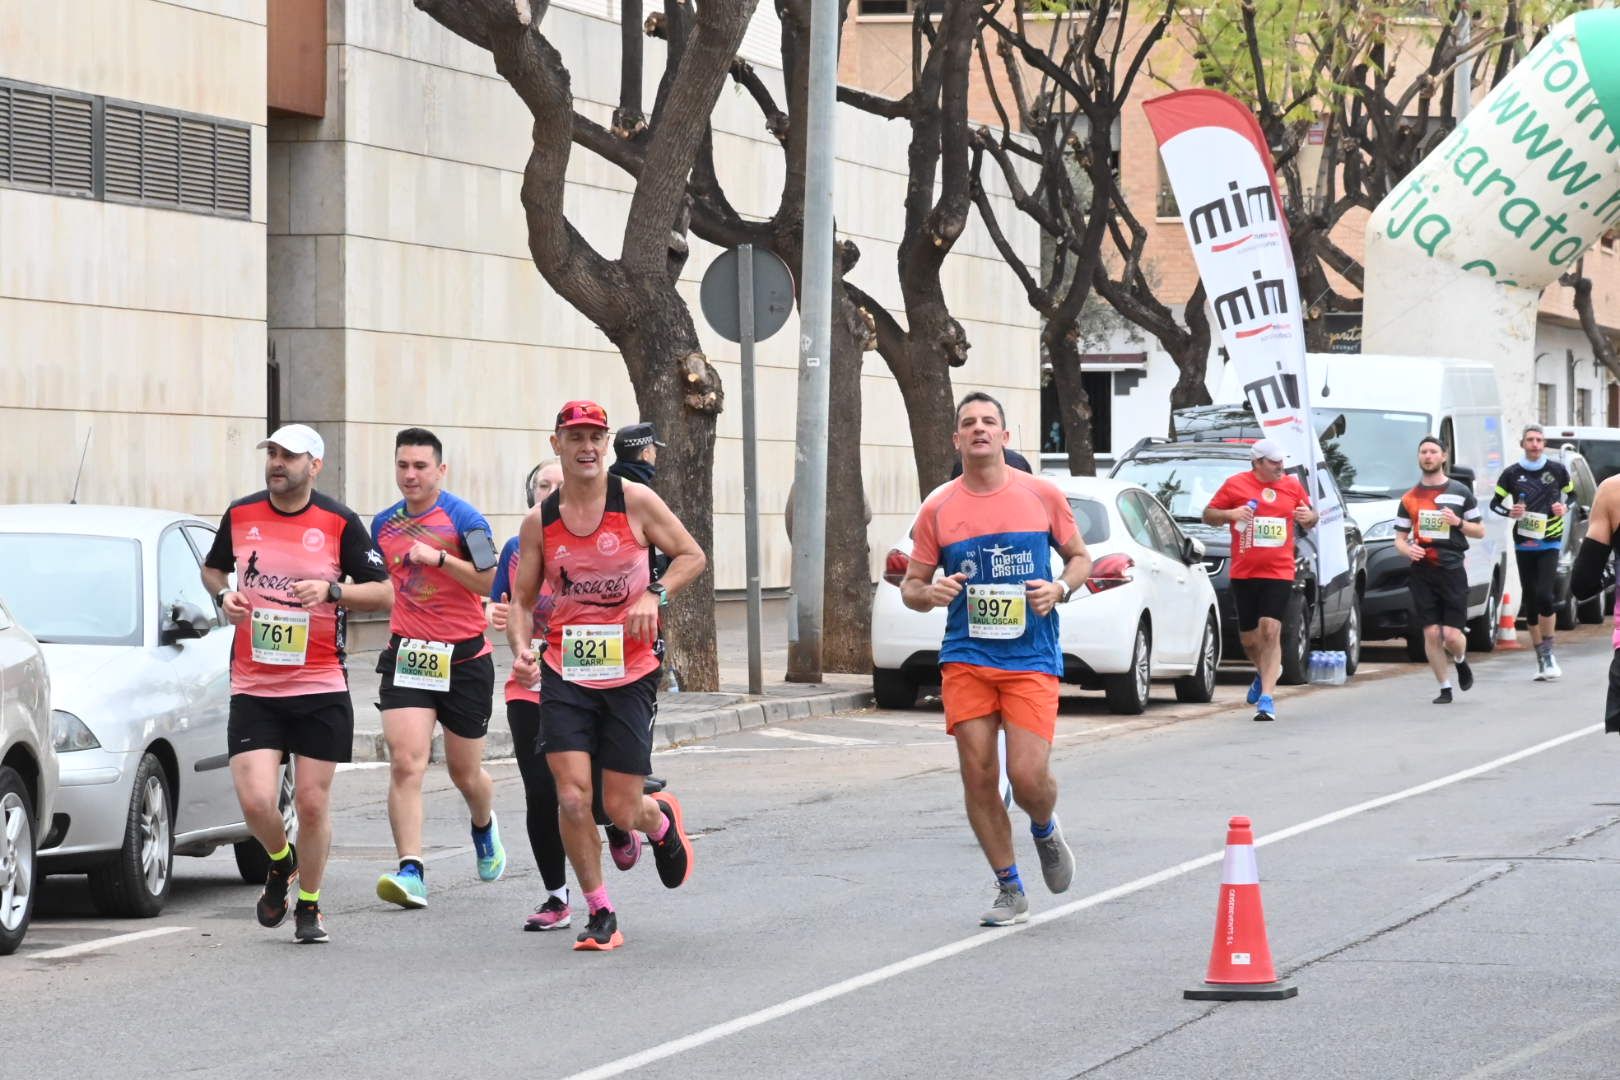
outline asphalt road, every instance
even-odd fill
[[[0,1058],[9,1077],[312,1075],[794,1077],[1616,1077],[1620,1058],[1620,742],[1599,734],[1609,646],[1605,627],[1564,635],[1562,683],[1534,684],[1528,650],[1478,660],[1478,685],[1451,707],[1431,706],[1432,678],[1385,651],[1347,688],[1314,688],[1282,698],[1278,724],[1254,724],[1240,703],[1241,677],[1225,676],[1217,708],[1158,703],[1142,718],[1111,717],[1095,694],[1066,701],[1054,756],[1063,819],[1081,866],[1069,894],[1046,895],[1021,815],[1014,820],[1036,918],[1014,931],[975,926],[994,889],[964,821],[953,754],[937,709],[823,716],[660,753],[655,767],[683,797],[696,838],[693,880],[666,892],[649,863],[609,878],[627,945],[613,954],[574,954],[570,935],[519,932],[542,892],[522,831],[521,787],[512,764],[492,765],[512,868],[498,884],[477,882],[460,798],[435,766],[428,820],[430,908],[406,913],[374,900],[373,881],[390,863],[383,768],[357,768],[338,776],[335,858],[324,893],[331,945],[294,947],[290,929],[261,930],[228,854],[180,862],[171,905],[158,920],[119,923],[95,917],[81,878],[50,879],[24,950],[0,964]],[[1301,992],[1288,1002],[1224,1004],[1183,1001],[1209,959],[1226,819],[1236,813],[1254,818],[1272,951]]]

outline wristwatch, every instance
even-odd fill
[[[213,595],[216,605],[223,609],[224,605],[224,599],[225,595],[232,591],[228,586],[221,589]]]
[[[668,594],[664,585],[659,582],[652,582],[647,587],[647,591],[657,597],[660,606],[665,606],[668,602]]]
[[[1058,603],[1066,603],[1070,598],[1075,588],[1070,585],[1063,579],[1059,577],[1059,583],[1063,588],[1063,595]]]
[[[326,598],[328,602],[336,603],[341,602],[342,596],[342,587],[338,582],[329,583]]]
[[[443,568],[445,564],[448,552],[445,550],[441,549],[437,565],[439,568]]]

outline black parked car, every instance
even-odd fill
[[[1250,467],[1250,440],[1221,442],[1168,442],[1144,440],[1122,456],[1109,475],[1140,484],[1155,495],[1185,532],[1205,545],[1205,562],[1217,597],[1223,641],[1238,642],[1237,614],[1229,586],[1230,532],[1226,526],[1210,527],[1201,520],[1206,505],[1227,478]],[[1359,528],[1346,517],[1344,524],[1350,571],[1318,593],[1316,581],[1314,530],[1302,530],[1296,541],[1296,585],[1282,630],[1282,683],[1297,684],[1307,681],[1310,650],[1314,647],[1346,652],[1347,672],[1353,674],[1359,662],[1361,643],[1361,597],[1366,581],[1366,554]],[[1238,660],[1242,651],[1233,648],[1229,655]]]

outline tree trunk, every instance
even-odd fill
[[[865,674],[871,671],[871,610],[873,586],[867,529],[871,517],[865,496],[861,457],[862,406],[862,371],[866,339],[864,321],[839,284],[834,285],[836,304],[832,326],[829,416],[835,418],[839,437],[828,439],[822,666],[825,672]]]
[[[901,364],[890,364],[905,405],[919,485],[918,501],[949,479],[956,456],[952,438],[955,426],[955,403],[949,366],[930,334],[915,324],[901,348]]]
[[[1186,335],[1170,351],[1178,370],[1178,379],[1171,395],[1171,408],[1176,409],[1208,404],[1212,401],[1205,382],[1211,342],[1211,329],[1205,309],[1205,290],[1201,281],[1187,303],[1183,316],[1187,330]]]
[[[701,352],[691,313],[666,277],[657,273],[630,276],[629,292],[638,315],[632,327],[613,341],[626,359],[642,420],[652,422],[668,445],[660,451],[657,490],[705,553],[713,552],[713,467],[717,415],[724,401],[718,375]],[[702,576],[673,598],[665,614],[666,662],[676,669],[682,690],[714,691],[719,689],[715,615],[713,604],[713,561]]]
[[[1066,443],[1070,475],[1096,475],[1096,470],[1092,407],[1084,387],[1078,347],[1072,336],[1049,322],[1046,333],[1046,352],[1052,367],[1052,378],[1058,401],[1060,419]]]

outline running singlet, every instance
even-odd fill
[[[1508,466],[1498,480],[1490,506],[1493,511],[1506,515],[1514,503],[1524,503],[1525,515],[1511,522],[1516,551],[1558,550],[1562,545],[1565,527],[1564,518],[1553,513],[1553,504],[1562,502],[1567,505],[1573,501],[1574,484],[1563,464],[1543,457],[1539,469],[1527,469],[1520,461]]]
[[[1230,577],[1234,579],[1270,579],[1293,580],[1295,576],[1295,523],[1292,515],[1297,506],[1310,506],[1308,495],[1295,477],[1285,474],[1274,484],[1263,483],[1252,469],[1228,478],[1207,505],[1217,510],[1230,510],[1255,502],[1253,525],[1246,527],[1234,522],[1230,524],[1232,560]]]
[[[1395,524],[1396,531],[1410,533],[1414,541],[1422,546],[1425,566],[1450,568],[1462,566],[1468,542],[1460,526],[1450,526],[1443,511],[1449,509],[1465,522],[1477,522],[1483,518],[1472,490],[1460,481],[1448,478],[1443,484],[1434,486],[1419,484],[1406,493],[1400,501]]]
[[[512,537],[503,547],[491,592],[491,601],[501,602],[503,596],[510,597],[517,574],[521,547],[519,537]],[[542,581],[532,613],[532,628],[533,640],[544,640],[554,602],[546,584]],[[539,692],[509,676],[504,689],[504,700],[508,702],[517,701],[539,702]]]
[[[348,691],[345,667],[346,610],[327,602],[306,610],[291,590],[292,583],[304,580],[339,582],[346,576],[359,584],[387,580],[383,560],[354,511],[317,491],[303,510],[290,514],[277,510],[264,491],[233,502],[223,516],[204,565],[237,577],[236,587],[252,608],[251,617],[235,630],[231,668],[231,692],[269,698]]]
[[[544,587],[555,599],[548,627],[545,663],[565,679],[587,688],[608,689],[633,683],[659,668],[660,658],[656,644],[630,638],[623,625],[633,605],[646,593],[650,580],[648,546],[635,536],[626,508],[622,480],[609,475],[603,517],[590,535],[573,534],[560,517],[560,490],[549,495],[541,507],[544,530]]]
[[[455,643],[477,638],[483,642],[478,650],[456,651],[456,664],[493,651],[483,635],[485,621],[480,597],[457,582],[447,571],[436,566],[407,563],[404,556],[417,541],[464,559],[468,557],[464,536],[474,530],[491,531],[486,518],[470,505],[447,492],[441,492],[435,504],[420,515],[410,515],[403,499],[374,517],[371,533],[385,560],[396,591],[389,629],[400,638]]]
[[[970,492],[959,477],[936,489],[923,504],[913,528],[912,560],[967,577],[962,591],[947,608],[946,628],[939,658],[941,663],[961,662],[1004,670],[1038,672],[1061,676],[1063,669],[1057,609],[1042,617],[1028,607],[1024,583],[1031,579],[1054,580],[1051,550],[1067,543],[1078,531],[1071,507],[1054,484],[1009,468],[1007,483],[993,493]]]

